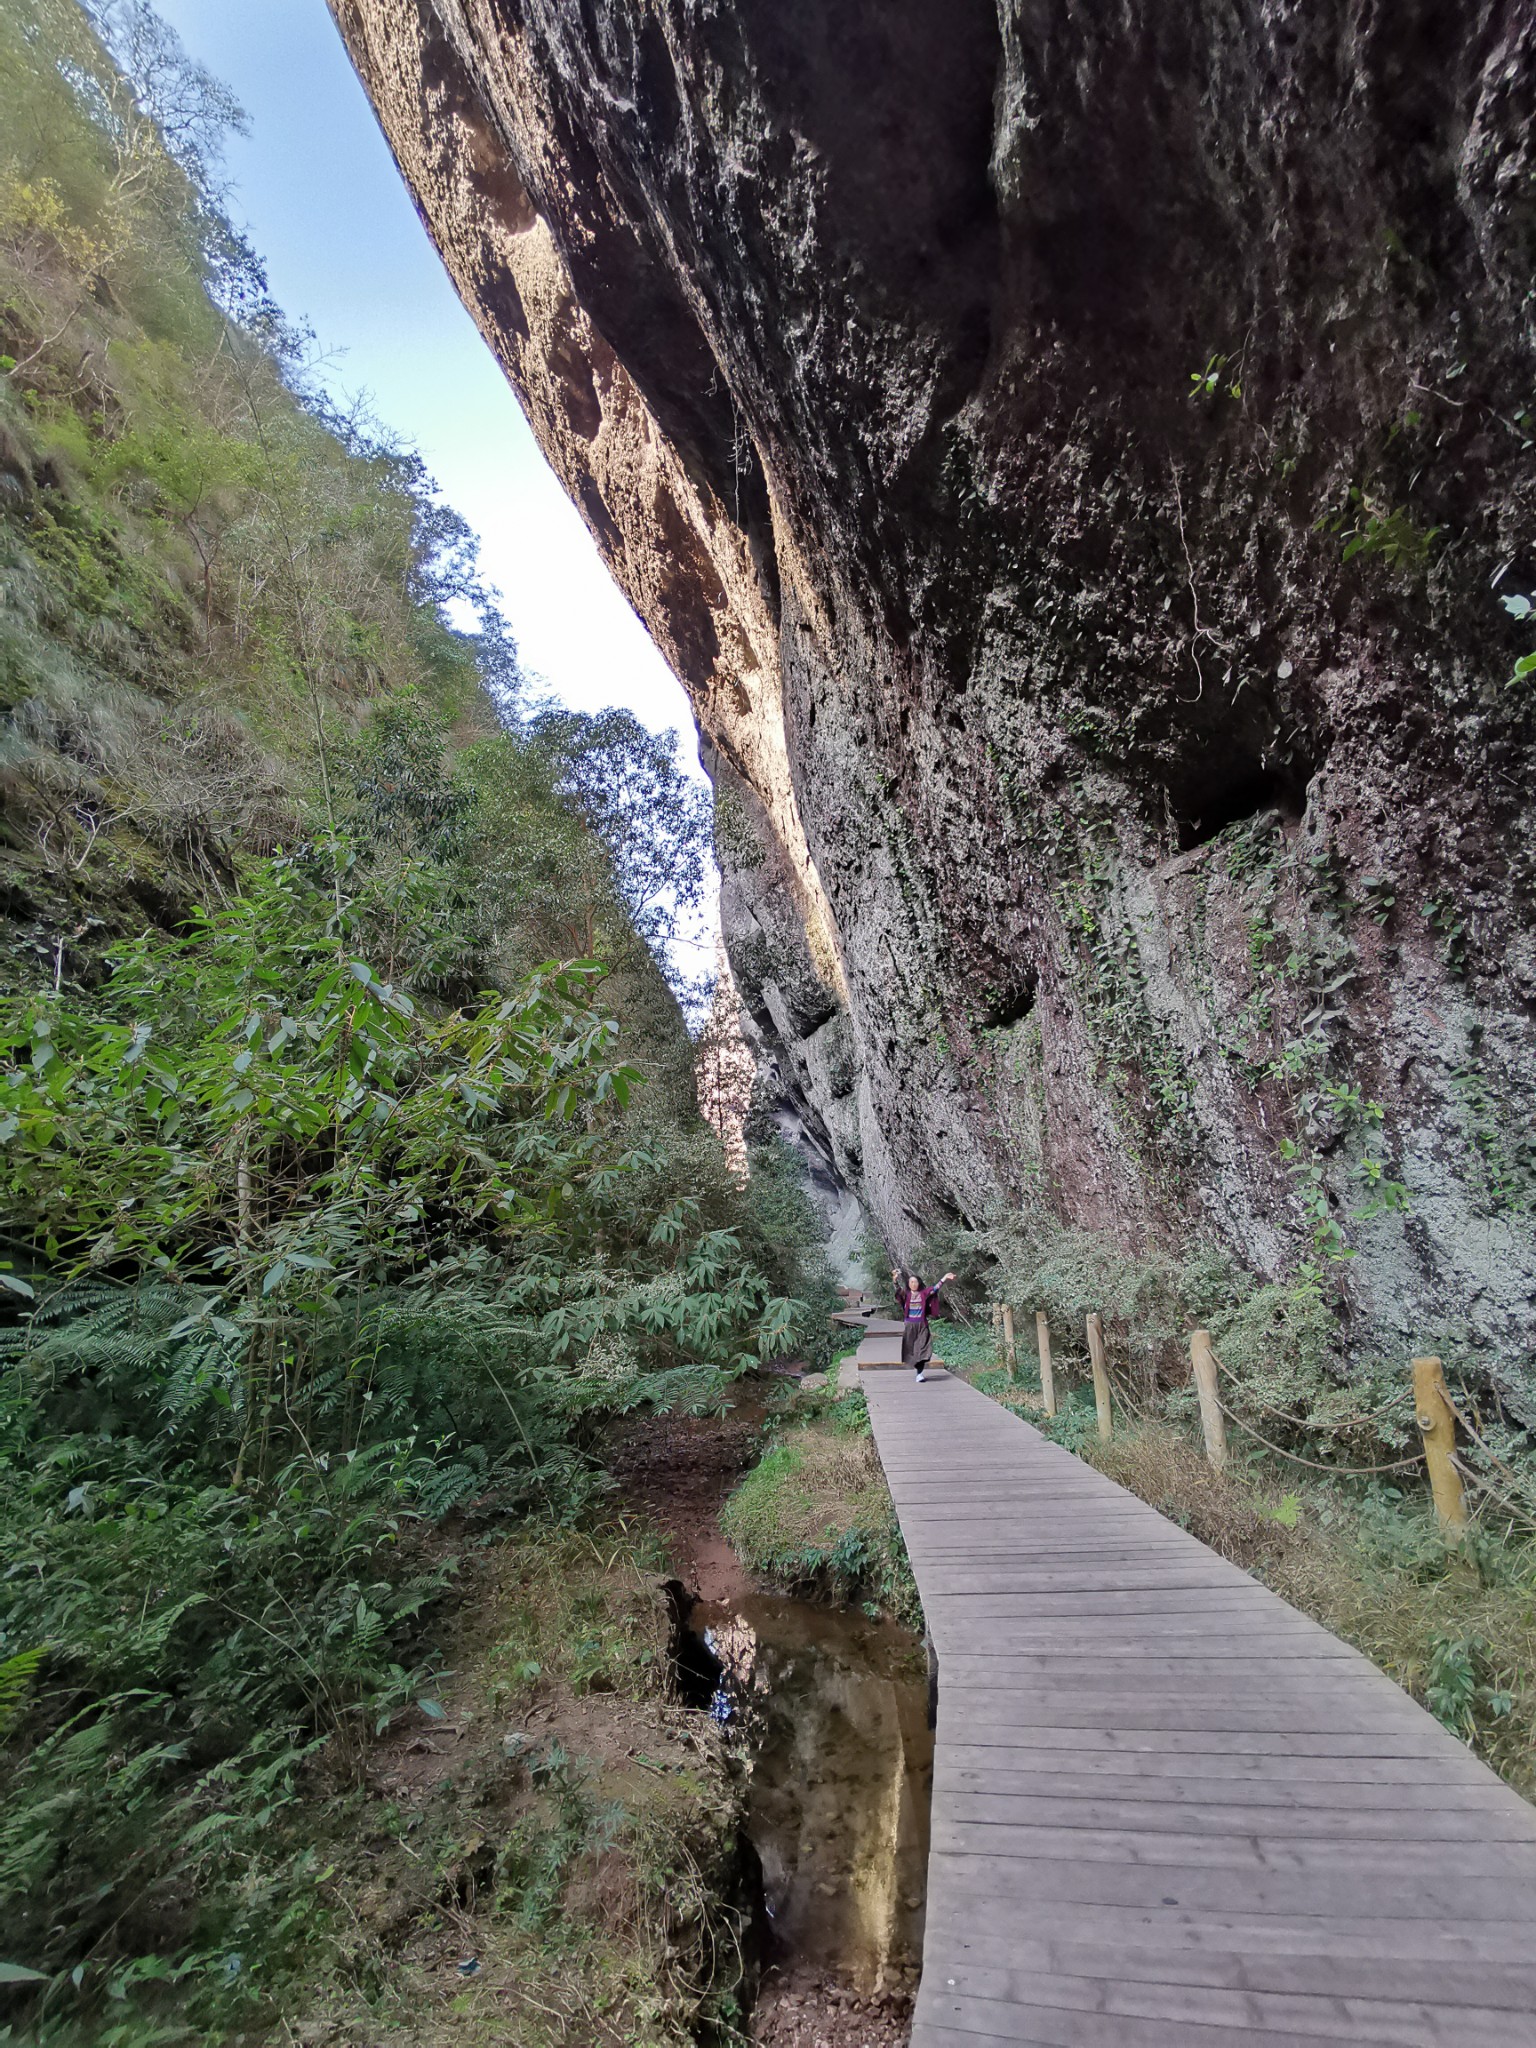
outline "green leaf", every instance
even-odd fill
[[[0,1984],[40,1983],[48,1981],[47,1974],[15,1963],[0,1961]]]

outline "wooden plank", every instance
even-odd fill
[[[1357,1911],[1367,1896],[1374,1916],[1438,1923],[1447,1919],[1495,1920],[1510,1910],[1510,1859],[1502,1844],[1493,1846],[1504,1860],[1489,1876],[1440,1876],[1411,1871],[1249,1867],[1222,1858],[1192,1866],[1167,1859],[1136,1861],[1127,1856],[984,1854],[933,1849],[930,1858],[929,1886],[953,1887],[958,1894],[1030,1906],[1047,1897],[1090,1907],[1175,1905],[1195,1914],[1220,1910],[1322,1919]]]
[[[1108,1979],[1099,1971],[1081,1975],[1059,1971],[1030,1972],[979,1965],[959,1966],[931,2007],[938,2018],[952,2004],[984,2017],[989,2007],[1048,2008],[1064,2013],[1100,2013],[1125,2019],[1296,2035],[1312,2040],[1401,2043],[1410,2048],[1434,2048],[1444,2038],[1439,2017],[1423,2002],[1398,1995],[1323,1995],[1302,1991],[1276,1992],[1257,1989]],[[1484,2048],[1530,2048],[1529,2019],[1479,2003],[1461,2015],[1469,2036]]]
[[[964,1606],[996,1597],[1026,1597],[1035,1594],[1126,1592],[1181,1592],[1238,1593],[1251,1596],[1252,1583],[1206,1565],[1202,1561],[1098,1560],[1090,1558],[1079,1563],[1043,1564],[1037,1571],[1020,1567],[1004,1572],[978,1572],[968,1585],[956,1583],[953,1574],[938,1573],[937,1598]]]
[[[1383,1755],[1380,1740],[1356,1735],[1329,1737],[1277,1736],[1260,1744],[1251,1737],[1193,1737],[1175,1730],[1156,1735],[1106,1735],[1102,1729],[1016,1729],[974,1738],[945,1739],[939,1760],[972,1765],[990,1774],[1028,1769],[1066,1769],[1109,1778],[1185,1778],[1196,1762],[1207,1778],[1268,1778],[1277,1784],[1419,1784],[1425,1775],[1425,1744],[1399,1741],[1395,1755]],[[1487,1785],[1508,1792],[1473,1755],[1433,1752],[1438,1783]]]
[[[989,1751],[985,1769],[964,1765],[950,1755],[934,1771],[934,1788],[952,1801],[980,1793],[996,1803],[998,1817],[1005,1817],[1008,1800],[1042,1797],[1070,1800],[1127,1800],[1164,1805],[1229,1803],[1297,1811],[1315,1807],[1336,1813],[1470,1811],[1507,1815],[1511,1809],[1501,1787],[1488,1787],[1471,1779],[1426,1785],[1419,1759],[1396,1760],[1396,1776],[1383,1771],[1348,1776],[1348,1760],[1319,1760],[1339,1765],[1333,1776],[1283,1774],[1275,1760],[1250,1759],[1247,1770],[1218,1774],[1202,1768],[1198,1759],[1186,1761],[1182,1770],[1156,1772],[1137,1766],[1105,1769],[1103,1759],[1085,1759],[1081,1766],[1051,1765],[1041,1770],[1010,1769]],[[1516,1812],[1517,1825],[1530,1827],[1530,1818]]]
[[[1005,1619],[1035,1620],[1083,1615],[1097,1617],[1102,1623],[1157,1615],[1183,1618],[1220,1616],[1209,1624],[1213,1635],[1226,1626],[1226,1615],[1266,1617],[1271,1612],[1266,1598],[1257,1587],[1204,1587],[1197,1585],[1186,1587],[1152,1587],[1132,1589],[998,1591],[970,1596],[949,1596],[928,1619],[935,1634],[945,1615],[959,1608],[958,1620]]]
[[[994,1529],[968,1529],[951,1537],[938,1528],[921,1524],[915,1515],[910,1517],[915,1534],[921,1535],[927,1553],[938,1563],[951,1558],[957,1567],[988,1562],[1007,1565],[1047,1556],[1072,1555],[1078,1548],[1155,1550],[1162,1555],[1191,1550],[1191,1540],[1170,1528],[1147,1529],[1139,1520],[1103,1512],[1080,1524],[1066,1517],[1055,1517],[1049,1524],[1039,1525],[1015,1513]]]
[[[1024,1551],[1000,1547],[991,1537],[975,1544],[927,1538],[919,1525],[914,1525],[913,1542],[920,1548],[938,1594],[995,1579],[1003,1583],[1031,1578],[1076,1563],[1114,1564],[1125,1561],[1160,1570],[1199,1567],[1223,1579],[1252,1577],[1227,1561],[1200,1553],[1198,1547],[1135,1527],[1110,1527],[1100,1523],[1079,1535],[1058,1531],[1049,1539],[1032,1542],[1028,1534],[1011,1538],[1028,1546]]]
[[[953,1651],[946,1661],[944,1679],[949,1686],[992,1681],[1029,1683],[1033,1678],[1051,1682],[1092,1684],[1101,1681],[1114,1690],[1124,1683],[1177,1679],[1188,1685],[1222,1682],[1228,1674],[1243,1678],[1282,1678],[1306,1685],[1329,1674],[1314,1674],[1313,1667],[1324,1664],[1340,1683],[1353,1683],[1355,1653],[1328,1638],[1317,1644],[1305,1637],[1276,1649],[1268,1637],[1242,1639],[1255,1646],[1245,1651],[1238,1643],[1223,1649],[1219,1640],[1204,1636],[1186,1639],[1189,1649],[1171,1651],[1154,1639],[1143,1655],[1120,1655],[1095,1659],[1080,1649],[1023,1649],[1011,1642],[996,1649]]]
[[[1431,1809],[1401,1798],[1395,1807],[1360,1808],[1336,1802],[1300,1806],[1198,1796],[1186,1780],[1188,1796],[1179,1800],[1106,1797],[1102,1785],[1090,1796],[1068,1796],[1052,1783],[1029,1795],[1003,1794],[994,1786],[965,1794],[949,1788],[942,1804],[947,1821],[976,1832],[979,1845],[992,1846],[981,1831],[994,1826],[1083,1828],[1159,1833],[1197,1830],[1215,1836],[1232,1834],[1279,1839],[1401,1841],[1533,1841],[1536,1826],[1503,1804],[1462,1804]]]
[[[1527,1945],[1521,1964],[1495,1961],[1485,1954],[1469,1960],[1455,1936],[1436,1938],[1416,1923],[1399,1938],[1373,1923],[1345,1923],[1322,1930],[1317,1923],[1269,1922],[1254,1930],[1235,1923],[1202,1927],[1200,1940],[1183,1945],[1156,1938],[1160,1927],[1130,1913],[1112,1930],[1110,1949],[1083,1939],[1082,1917],[1071,1908],[1042,1908],[1001,1927],[982,1928],[974,1906],[947,1916],[930,1913],[929,1922],[943,1938],[955,1976],[969,1966],[1086,1976],[1102,1975],[1106,1952],[1114,1954],[1119,1974],[1139,1984],[1201,1984],[1215,1987],[1418,2001],[1451,1990],[1460,2001],[1520,2013],[1536,2007],[1536,1964]]]
[[[1295,1981],[1296,1967],[1336,1970],[1369,1959],[1399,1970],[1416,1962],[1433,1969],[1471,1968],[1482,1975],[1481,1996],[1490,2003],[1519,2002],[1519,1992],[1509,1989],[1536,1974],[1529,1924],[1521,1920],[1487,1920],[1480,1925],[1365,1919],[1347,1913],[1328,1916],[1265,1916],[1220,1909],[1194,1915],[1183,1907],[1095,1906],[1090,1920],[1079,1901],[1044,1899],[1022,1907],[1006,1900],[968,1895],[958,1890],[929,1902],[927,1924],[959,1960],[972,1954],[1006,1955],[1007,1946],[1024,1939],[1079,1943],[1103,1953],[1144,1954],[1139,1973],[1145,1978],[1204,1981],[1234,1957],[1260,1981]]]
[[[1037,1823],[1016,1826],[1000,1819],[979,1827],[944,1814],[935,1817],[931,1836],[933,1855],[972,1856],[989,1860],[1034,1860],[1154,1868],[1168,1866],[1183,1871],[1227,1870],[1250,1873],[1317,1873],[1333,1879],[1345,1873],[1386,1873],[1400,1881],[1420,1872],[1435,1882],[1519,1877],[1530,1872],[1530,1837],[1487,1839],[1469,1845],[1463,1841],[1410,1839],[1403,1834],[1356,1837],[1340,1833],[1234,1835],[1200,1827],[1122,1828]]]
[[[1133,1678],[1109,1680],[1102,1692],[1081,1678],[1047,1683],[1039,1672],[1011,1679],[992,1676],[967,1682],[953,1672],[943,1678],[944,1702],[952,1715],[945,1730],[982,1726],[1116,1728],[1131,1732],[1157,1727],[1266,1728],[1278,1733],[1312,1729],[1359,1734],[1417,1727],[1408,1702],[1380,1709],[1361,1694],[1349,1665],[1310,1664],[1268,1681],[1248,1675],[1182,1686],[1176,1676],[1147,1681],[1138,1692]]]
[[[870,1413],[938,1655],[938,1720],[924,1969],[912,2048],[1226,2048],[1312,2048],[1325,2041],[1395,2048],[1534,2048],[1536,1815],[1364,1658],[1147,1507],[957,1380],[916,1389],[893,1380],[869,1383]]]
[[[967,1619],[950,1615],[953,1602],[945,1602],[938,1610],[940,1618],[950,1617],[955,1635],[974,1630],[979,1647],[987,1648],[1001,1641],[1013,1646],[1091,1641],[1117,1651],[1123,1643],[1125,1655],[1138,1655],[1138,1639],[1156,1634],[1200,1642],[1214,1652],[1225,1642],[1236,1642],[1254,1633],[1279,1643],[1320,1640],[1333,1643],[1342,1642],[1299,1613],[1288,1609],[1278,1616],[1265,1602],[1253,1601],[1235,1608],[1227,1602],[1219,1631],[1202,1623],[1199,1615],[1185,1617],[1174,1626],[1150,1609],[1142,1620],[1130,1612],[1117,1618],[1113,1642],[1107,1642],[1102,1618],[1074,1612],[1032,1619],[1021,1614],[1011,1619],[1006,1636],[1000,1639],[983,1618]]]
[[[1339,1661],[1338,1650],[1350,1656],[1349,1647],[1301,1630],[1283,1632],[1253,1625],[1256,1617],[1233,1614],[1222,1637],[1187,1633],[1181,1625],[1184,1617],[1153,1616],[1139,1623],[1133,1616],[1118,1619],[1112,1664],[1133,1666],[1138,1657],[1164,1654],[1170,1662],[1188,1658],[1244,1660],[1257,1652],[1268,1655],[1292,1651],[1299,1660]],[[1090,1662],[1092,1642],[1102,1637],[1102,1630],[1064,1626],[1062,1616],[1038,1623],[1015,1618],[1003,1628],[984,1618],[967,1623],[953,1623],[942,1630],[950,1657],[1022,1657]]]
[[[1215,2048],[1215,2044],[1258,2039],[1269,2048],[1316,2048],[1319,2041],[1351,2044],[1351,2048],[1445,2048],[1444,2014],[1425,2004],[1355,1998],[1312,1999],[1302,1994],[1267,1994],[1204,1988],[1127,1985],[1100,1980],[1041,1975],[1026,1986],[1015,1972],[972,1972],[922,2002],[920,2024],[953,2031],[968,2042],[984,2039],[1050,2044],[1050,2048]],[[1473,2006],[1462,2016],[1469,2030],[1459,2038],[1485,2048],[1530,2048],[1529,2025],[1507,2011]],[[929,2037],[915,2026],[914,2045]]]
[[[1030,1727],[985,1729],[971,1734],[940,1729],[946,1755],[958,1747],[987,1753],[1000,1763],[996,1751],[1012,1752],[1016,1769],[1021,1755],[1036,1754],[1044,1761],[1068,1755],[1075,1767],[1080,1760],[1113,1755],[1136,1760],[1128,1767],[1152,1772],[1157,1757],[1204,1758],[1206,1769],[1222,1770],[1227,1759],[1349,1760],[1357,1766],[1369,1761],[1415,1761],[1421,1772],[1427,1758],[1441,1771],[1458,1769],[1458,1759],[1444,1750],[1441,1731],[1421,1735],[1410,1729],[1365,1734],[1273,1732],[1269,1733],[1168,1729],[1144,1731],[1062,1727],[1039,1724]],[[1463,1751],[1460,1760],[1484,1782],[1492,1775]]]
[[[958,2021],[947,2015],[931,2018],[920,2001],[910,2037],[911,2048],[1241,2048],[1241,2044],[1253,2044],[1253,2048],[1318,2048],[1319,2036],[1243,2028],[1198,2027],[1145,2020],[1130,2020],[1121,2015],[1064,2015],[1035,2007],[966,2010]],[[1481,2048],[1481,2036],[1474,2040],[1453,2031],[1432,2035],[1436,2048]],[[1366,2048],[1403,2048],[1403,2036],[1387,2033],[1365,2038]],[[1362,2037],[1337,2035],[1330,2038],[1362,2048]],[[1010,2030],[999,2034],[990,2023],[1001,2019]],[[1528,2038],[1516,2035],[1521,2048],[1528,2048]]]
[[[1275,1701],[1277,1711],[1288,1710],[1296,1692],[1326,1702],[1332,1726],[1344,1729],[1362,1725],[1419,1724],[1423,1711],[1380,1672],[1358,1670],[1354,1664],[1320,1661],[1307,1664],[1295,1685],[1267,1693],[1245,1678],[1239,1665],[1227,1666],[1228,1675],[1198,1690],[1175,1672],[1160,1679],[1133,1672],[1099,1681],[1055,1675],[1049,1666],[1021,1659],[1022,1674],[1012,1674],[992,1657],[965,1683],[952,1673],[946,1690],[966,1715],[990,1714],[1006,1705],[1013,1720],[1081,1701],[1086,1713],[1091,1706],[1100,1718],[1083,1721],[1083,1726],[1110,1725],[1122,1704],[1140,1715],[1163,1704],[1194,1710],[1203,1703],[1223,1713],[1229,1705],[1262,1706],[1266,1697]],[[1430,1724],[1439,1742],[1455,1740],[1435,1723]],[[951,1665],[963,1664],[959,1653],[950,1657]]]

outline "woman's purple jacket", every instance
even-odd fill
[[[904,1322],[917,1322],[926,1323],[941,1293],[942,1282],[931,1287],[921,1289],[916,1296],[911,1295],[904,1285],[898,1291],[897,1298],[899,1311]]]

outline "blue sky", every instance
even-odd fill
[[[484,568],[500,589],[527,665],[573,708],[627,705],[651,728],[677,727],[690,765],[696,758],[685,695],[599,560],[586,529],[544,461],[507,383],[463,308],[413,208],[322,0],[155,0],[192,54],[233,88],[251,118],[249,138],[232,138],[227,157],[235,215],[246,223],[286,313],[311,324],[329,361],[327,381],[350,398],[366,392],[379,419],[419,449],[448,499],[481,536]]]

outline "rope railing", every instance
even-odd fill
[[[1242,1383],[1218,1357],[1206,1330],[1191,1333],[1191,1372],[1199,1400],[1206,1455],[1214,1469],[1224,1471],[1227,1460],[1225,1425],[1229,1423],[1272,1455],[1300,1467],[1334,1477],[1384,1477],[1425,1468],[1430,1481],[1437,1515],[1447,1535],[1458,1538],[1468,1523],[1467,1488],[1479,1496],[1473,1509],[1480,1512],[1485,1500],[1522,1525],[1536,1532],[1536,1507],[1511,1496],[1456,1454],[1457,1429],[1518,1490],[1524,1485],[1451,1398],[1439,1357],[1421,1356],[1412,1360],[1412,1384],[1373,1409],[1332,1423],[1299,1416],[1274,1407]],[[1306,1456],[1272,1440],[1221,1398],[1220,1378],[1243,1392],[1245,1402],[1297,1430],[1338,1436],[1385,1423],[1410,1402],[1420,1437],[1419,1449],[1389,1461],[1344,1465]],[[1108,1443],[1114,1434],[1111,1391],[1102,1318],[1095,1313],[1086,1317],[1085,1332],[1093,1378],[1099,1437]],[[1058,1413],[1050,1329],[1045,1311],[1036,1312],[1043,1409],[1048,1418]],[[1017,1378],[1017,1358],[1012,1305],[994,1302],[992,1312],[1000,1364]],[[1118,1404],[1129,1405],[1122,1388]]]
[[[1413,1398],[1410,1389],[1404,1389],[1374,1410],[1334,1422],[1297,1416],[1273,1407],[1242,1382],[1217,1356],[1216,1362],[1219,1372],[1234,1386],[1242,1387],[1246,1398],[1264,1413],[1299,1430],[1340,1435],[1368,1424],[1374,1424]]]
[[[1394,1473],[1413,1469],[1425,1462],[1422,1450],[1393,1463],[1362,1466],[1340,1466],[1304,1457],[1272,1442],[1237,1415],[1224,1403],[1219,1403],[1224,1416],[1238,1428],[1263,1446],[1268,1451],[1295,1464],[1334,1476],[1371,1476]]]

